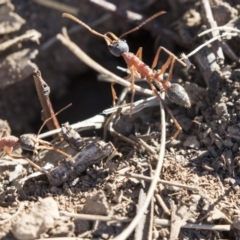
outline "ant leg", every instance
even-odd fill
[[[116,83],[111,83],[111,90],[113,101],[113,108],[115,106],[115,102],[118,98],[116,92],[114,88],[114,84]]]
[[[178,122],[174,116],[172,112],[165,103],[161,96],[158,92],[154,85],[153,84],[151,79],[147,79],[148,82],[152,90],[157,97],[162,103],[169,114],[173,120],[175,125],[177,129],[176,133],[171,137],[171,141],[172,140],[176,139],[179,134],[182,130],[182,129]]]
[[[11,156],[12,151],[12,147],[9,147],[5,146],[4,150],[8,156]]]
[[[172,58],[172,60],[170,66],[169,75],[168,73],[167,81],[171,81],[170,80],[172,77],[173,69],[175,62],[175,58]]]
[[[164,74],[174,58],[175,57],[171,54],[170,54],[167,60],[161,68],[159,73],[158,71],[158,73],[154,76],[160,76],[158,75]],[[152,68],[155,68],[157,64],[160,54],[161,50],[164,50],[164,48],[160,46],[158,49],[153,61],[152,66]]]
[[[169,64],[170,66],[173,59],[172,55],[171,57],[170,55],[169,57],[162,67],[161,66],[160,72],[156,73],[156,77],[157,76],[164,74],[169,66]]]
[[[133,65],[130,69],[131,75],[130,74],[131,82],[131,89],[132,93],[131,100],[131,107],[130,116],[132,116],[132,112],[134,99],[135,94],[134,81],[135,81],[134,76],[135,69]]]
[[[37,170],[42,172],[47,175],[49,175],[49,173],[42,168],[40,167],[29,159],[25,157],[21,156],[14,155],[10,153],[10,154],[7,153],[8,156],[14,159],[25,159],[31,166]]]
[[[8,134],[7,133],[7,129],[4,129],[2,133],[2,136],[0,138],[6,137]]]
[[[48,150],[52,150],[57,152],[60,153],[68,158],[71,158],[69,159],[74,160],[72,156],[68,154],[61,150],[51,146],[39,146],[38,145],[37,150],[43,149]]]
[[[157,51],[154,59],[152,64],[152,68],[155,68],[157,64],[160,54],[161,50],[162,50],[169,55],[169,57],[170,57],[176,60],[181,64],[184,66],[186,66],[186,64],[180,59],[179,59],[172,53],[165,48],[161,46],[160,46]],[[170,62],[169,58],[168,58],[167,63],[169,59]],[[166,64],[165,62],[164,66]]]
[[[131,111],[130,115],[132,115],[133,103],[134,102],[135,90],[134,86],[135,76],[140,77],[138,72],[136,70],[134,66],[130,66],[132,67],[129,67],[130,74],[131,86],[132,95],[131,100],[131,108],[130,113]],[[142,58],[142,47],[139,47],[139,48],[135,55],[141,60]]]
[[[141,60],[142,60],[142,51],[143,51],[142,47],[139,47],[139,48],[135,55]]]
[[[130,115],[132,115],[133,104],[134,100],[135,92],[134,84],[135,80],[135,77],[141,78],[143,76],[140,76],[140,75],[136,69],[134,65],[130,66],[132,67],[128,67],[128,68],[130,72],[131,88],[132,93],[131,102],[131,111]],[[142,47],[139,47],[139,48],[135,55],[141,60],[142,58]]]

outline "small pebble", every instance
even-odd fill
[[[187,138],[183,144],[184,147],[190,147],[188,148],[198,149],[200,146],[200,142],[198,141],[196,136],[191,136],[187,137]]]

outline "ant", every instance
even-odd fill
[[[171,116],[177,128],[177,131],[171,139],[175,139],[178,135],[182,129],[168,107],[165,104],[153,83],[154,82],[158,84],[160,83],[165,91],[169,99],[179,105],[189,108],[191,107],[191,103],[188,95],[184,88],[180,85],[175,83],[171,84],[170,80],[172,76],[175,61],[177,61],[181,64],[186,67],[186,63],[179,59],[172,53],[163,47],[161,45],[158,49],[154,58],[151,68],[141,60],[142,58],[142,48],[139,48],[136,54],[129,52],[129,47],[126,41],[121,38],[128,34],[138,30],[144,25],[155,18],[165,13],[164,11],[160,11],[149,18],[136,27],[118,37],[114,34],[112,32],[108,32],[104,35],[92,29],[86,24],[80,20],[70,14],[63,13],[63,17],[69,18],[78,23],[87,29],[92,33],[102,38],[106,41],[110,53],[117,57],[122,56],[126,63],[130,72],[132,96],[131,104],[133,104],[134,92],[135,94],[134,85],[134,81],[135,77],[141,78],[145,78],[149,84],[152,90],[157,97],[164,105],[167,110]],[[163,65],[161,69],[157,71],[153,70],[156,66],[158,61],[161,50],[167,53],[169,56],[167,60]],[[169,67],[168,76],[166,80],[163,80],[162,76]]]
[[[72,156],[59,149],[55,148],[52,144],[48,142],[38,138],[39,133],[47,122],[53,117],[50,117],[44,121],[37,135],[35,134],[24,134],[19,137],[19,138],[15,136],[6,134],[8,133],[6,129],[4,130],[1,138],[0,139],[0,149],[4,149],[5,153],[10,157],[14,159],[21,159],[23,158],[27,160],[30,165],[31,165],[38,170],[47,174],[45,170],[40,167],[29,159],[25,157],[19,156],[12,154],[12,151],[14,147],[15,147],[19,144],[22,149],[25,150],[34,152],[34,153],[38,154],[38,150],[44,149],[47,150],[52,150],[62,154],[63,155],[68,158],[73,160]],[[61,110],[55,114],[55,116],[65,109],[66,109],[66,107]]]

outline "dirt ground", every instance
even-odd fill
[[[171,239],[240,239],[240,127],[239,123],[240,115],[240,51],[239,42],[240,20],[240,4],[238,0],[223,0],[111,1],[112,5],[105,1],[69,0],[51,1],[37,0],[31,1],[1,0],[0,8],[0,132],[8,132],[0,140],[1,155],[0,162],[0,239]],[[134,77],[144,79],[136,82],[134,102],[147,99],[145,105],[130,105],[132,93],[128,79],[118,80],[117,76],[125,77],[129,74],[116,68],[128,68],[122,57],[115,57],[109,51],[105,41],[69,19],[61,17],[63,12],[71,13],[100,33],[113,32],[116,36],[120,36],[160,10],[166,12],[134,32],[123,37],[129,45],[130,52],[136,53],[139,47],[143,47],[143,60],[150,68],[158,48],[162,46],[179,58],[182,52],[187,55],[217,35],[223,35],[220,40],[209,43],[189,56],[190,64],[185,60],[189,68],[182,66],[176,59],[170,86],[182,86],[185,90],[173,91],[165,81],[160,84],[166,93],[164,110],[159,109],[159,98],[149,100],[154,94],[138,67],[129,65],[129,71],[135,67]],[[28,134],[37,133],[42,123],[40,109],[49,110],[48,85],[51,91],[50,96],[52,107],[56,112],[72,102],[71,106],[56,116],[61,127],[61,134],[55,133],[47,137]],[[48,105],[42,108],[35,85],[36,79],[45,81],[45,92],[41,96]],[[162,51],[153,74],[164,68],[169,56]],[[118,110],[114,112],[110,80],[115,82]],[[171,101],[179,102],[179,93],[190,100],[187,108]],[[170,115],[168,108],[183,130],[175,139],[171,139],[177,130],[174,120]],[[66,123],[74,124],[90,118],[92,120],[82,123],[78,130],[81,136]],[[58,127],[52,119],[41,132],[45,133]],[[226,27],[198,37],[202,31],[219,26]],[[79,47],[96,62],[85,64],[87,57],[80,53]],[[165,70],[164,79],[171,75],[171,67]],[[100,64],[105,70],[96,71],[96,63]],[[152,76],[154,86],[159,87]],[[116,11],[110,9],[114,6],[118,7]]]

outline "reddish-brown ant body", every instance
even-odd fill
[[[129,52],[129,47],[126,41],[121,38],[126,35],[139,29],[148,22],[161,15],[166,13],[162,11],[155,14],[136,27],[120,36],[119,38],[110,32],[103,35],[99,33],[92,29],[87,25],[80,20],[69,14],[65,13],[62,16],[72,19],[86,28],[92,33],[105,39],[108,46],[109,50],[113,55],[118,57],[122,56],[126,63],[130,72],[131,85],[132,93],[132,102],[133,104],[134,90],[134,77],[145,78],[149,84],[152,90],[158,98],[162,101],[162,99],[156,88],[153,84],[153,81],[157,83],[161,83],[162,86],[170,100],[174,102],[179,105],[189,108],[191,107],[191,103],[188,95],[185,90],[181,85],[177,84],[171,84],[170,80],[172,76],[173,69],[175,61],[177,61],[184,66],[187,66],[183,61],[179,59],[173,54],[163,47],[159,47],[156,54],[151,68],[141,60],[142,58],[142,48],[139,48],[136,54]],[[158,61],[161,50],[165,51],[169,56],[167,60],[160,70],[156,71],[152,70],[156,67]],[[181,130],[180,126],[168,108],[167,109],[173,119],[178,130],[172,138],[176,138]],[[162,76],[169,67],[169,72],[167,80],[163,80]]]

